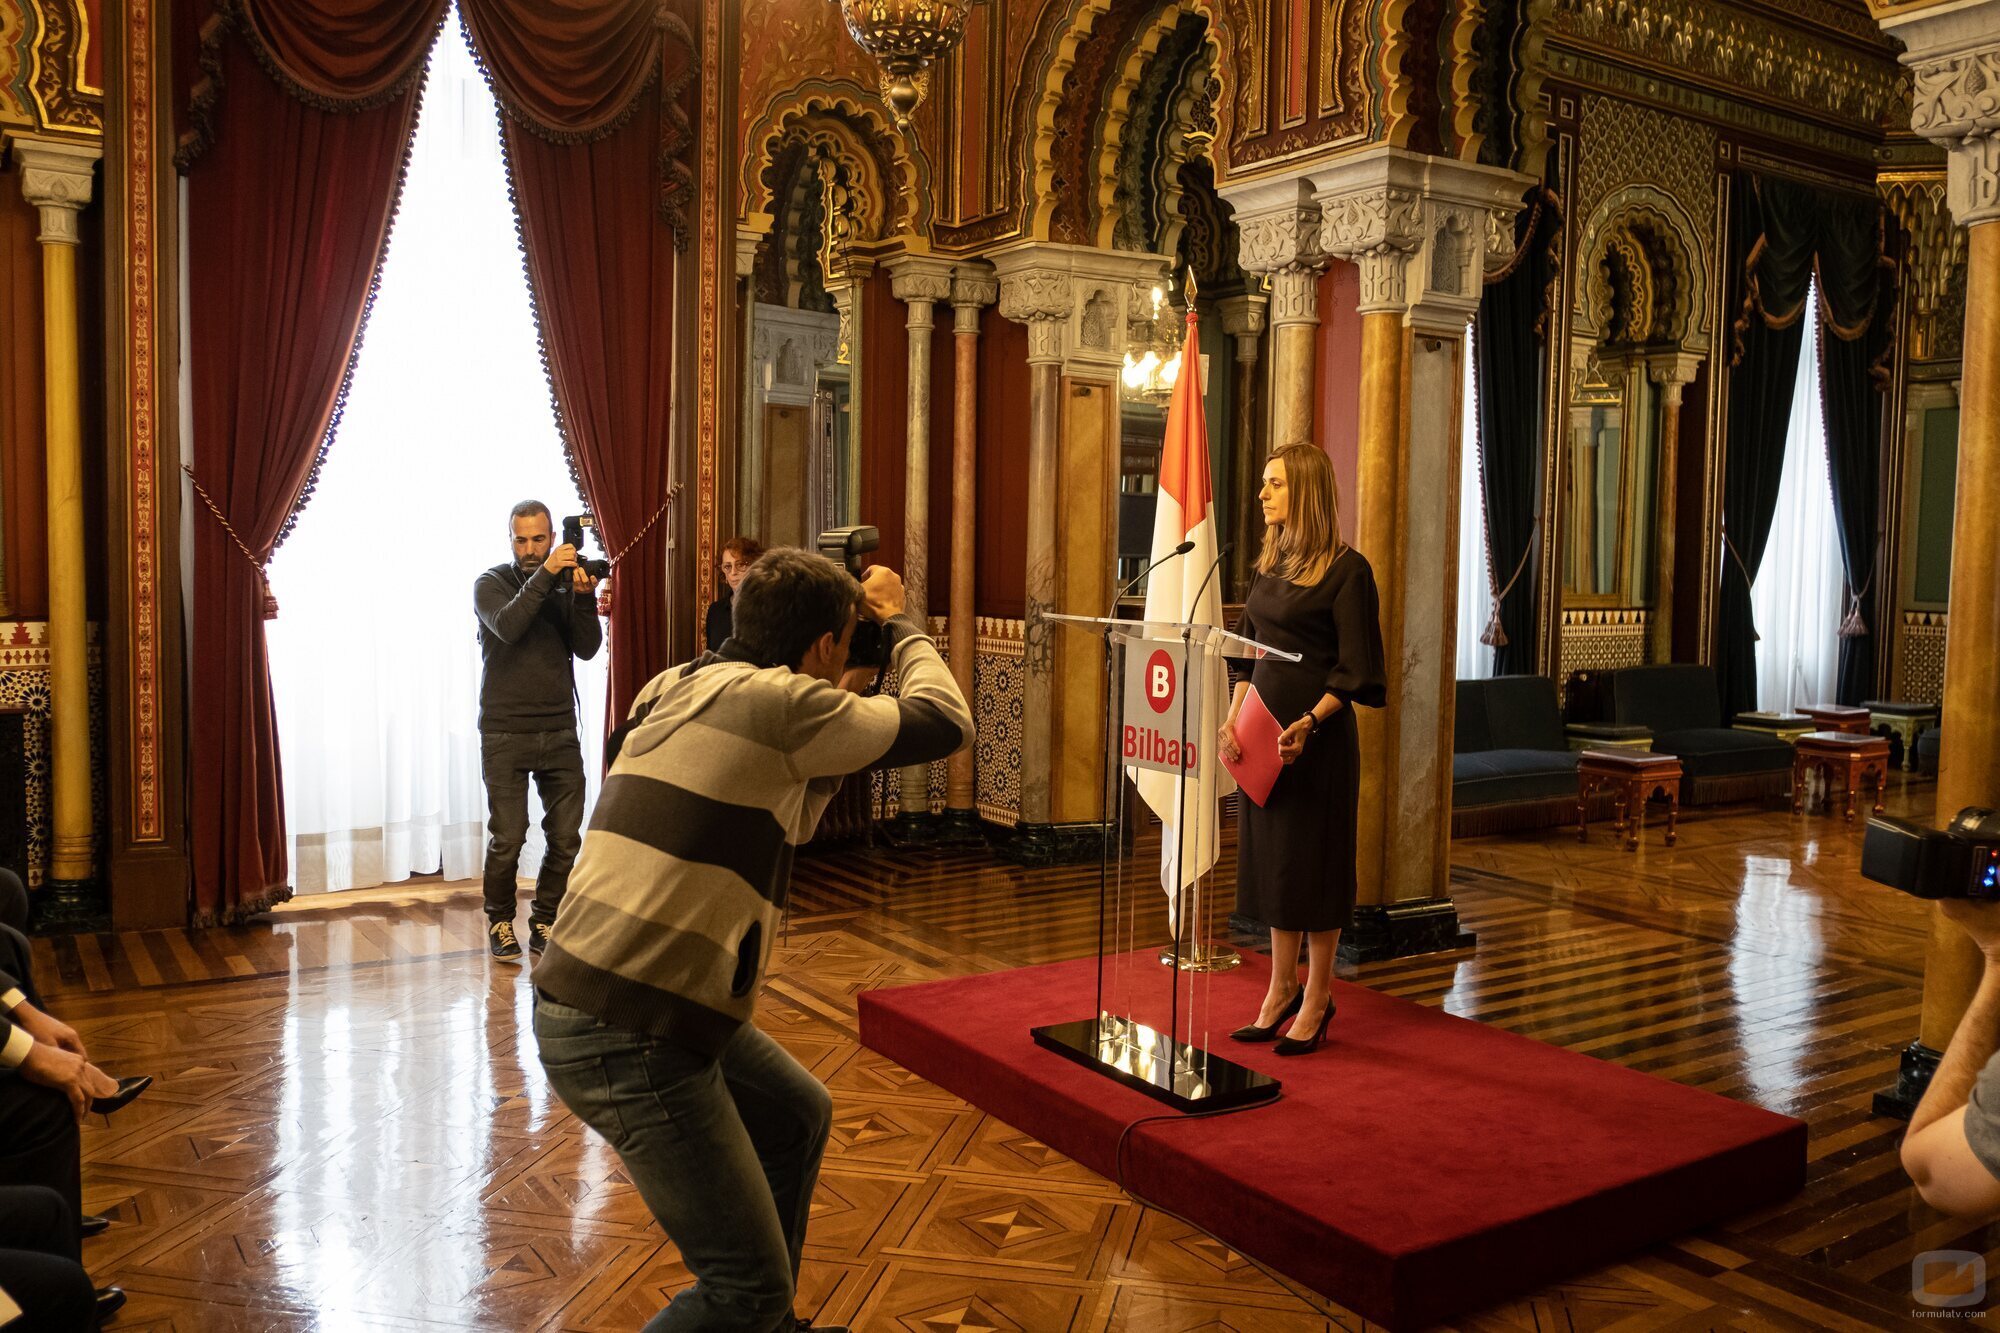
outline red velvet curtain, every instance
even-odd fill
[[[264,629],[267,593],[261,570],[300,504],[333,424],[381,257],[417,111],[415,83],[445,0],[248,0],[240,18],[210,20],[201,34],[202,80],[191,89],[190,128],[182,141],[188,179],[189,314],[193,433],[188,448],[197,497],[189,517],[194,539],[190,828],[196,925],[236,922],[290,898],[283,801]]]
[[[572,467],[615,565],[610,621],[610,726],[624,717],[639,689],[669,663],[667,515],[673,479],[670,451],[674,289],[691,178],[682,157],[690,140],[686,103],[695,73],[691,30],[670,5],[657,0],[460,0],[468,31],[505,111],[505,145],[546,363]]]

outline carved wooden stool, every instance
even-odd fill
[[[1811,719],[1817,725],[1820,732],[1848,733],[1865,736],[1871,733],[1871,712],[1866,708],[1831,705],[1811,705],[1801,707],[1798,711]]]
[[[1647,800],[1658,794],[1667,804],[1666,845],[1673,846],[1677,840],[1677,813],[1682,770],[1678,756],[1621,750],[1586,750],[1578,755],[1578,841],[1586,841],[1588,798],[1599,789],[1608,788],[1615,794],[1616,829],[1626,837],[1625,850],[1637,849]]]
[[[1886,738],[1842,732],[1821,731],[1800,737],[1796,742],[1792,779],[1793,812],[1802,811],[1806,776],[1816,768],[1830,780],[1837,772],[1846,786],[1845,819],[1850,822],[1854,819],[1854,797],[1863,780],[1872,772],[1875,780],[1874,812],[1883,810],[1883,795],[1889,763],[1889,743]]]

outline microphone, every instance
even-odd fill
[[[1220,565],[1232,552],[1235,544],[1233,540],[1222,546],[1197,589],[1195,596],[1189,601],[1190,608],[1197,607],[1209,581],[1217,571]]]
[[[1116,606],[1121,599],[1153,570],[1170,560],[1187,554],[1194,549],[1195,543],[1191,540],[1184,540],[1180,544],[1150,563],[1117,591],[1113,599],[1112,613],[1116,615]]]

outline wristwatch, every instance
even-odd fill
[[[1308,736],[1316,731],[1320,720],[1313,711],[1309,710],[1301,719],[1309,724]]]

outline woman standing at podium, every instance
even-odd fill
[[[1290,1030],[1276,1045],[1279,1055],[1305,1054],[1317,1048],[1335,1011],[1329,989],[1340,933],[1350,922],[1355,901],[1359,752],[1353,705],[1380,707],[1385,703],[1384,655],[1375,582],[1368,561],[1340,539],[1336,483],[1326,454],[1314,444],[1295,444],[1276,450],[1264,469],[1260,500],[1266,535],[1238,632],[1270,647],[1301,654],[1297,663],[1268,658],[1255,662],[1247,680],[1239,680],[1218,742],[1224,755],[1238,754],[1235,724],[1251,684],[1283,730],[1279,745],[1284,768],[1263,807],[1242,800],[1236,911],[1270,926],[1273,962],[1269,989],[1254,1022],[1230,1034],[1239,1041],[1270,1041],[1289,1018]],[[1303,938],[1308,956],[1308,976],[1301,987],[1296,970]]]

